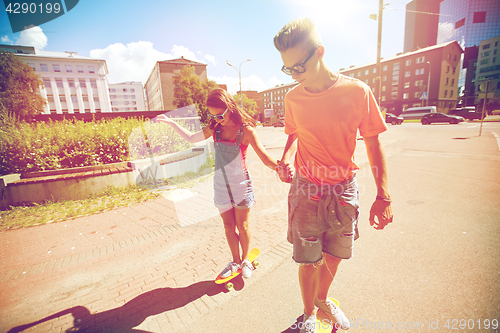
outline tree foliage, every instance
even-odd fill
[[[251,99],[247,97],[245,93],[243,93],[241,98],[240,99],[240,94],[236,94],[232,97],[235,99],[236,104],[240,105],[240,102],[242,102],[242,107],[244,111],[252,117],[255,118],[258,116],[258,107],[256,101]]]
[[[179,108],[195,104],[197,111],[202,123],[206,124],[209,120],[208,114],[209,112],[206,106],[206,101],[208,93],[219,86],[213,81],[209,80],[202,82],[196,74],[195,69],[193,66],[186,65],[178,72],[173,75],[174,91],[174,104]]]
[[[31,67],[20,60],[13,53],[9,52],[0,51],[0,121],[4,122],[8,119],[16,118],[23,120],[31,120],[35,114],[43,112],[43,108],[46,102],[39,93],[39,87],[44,84],[39,75],[37,75]]]

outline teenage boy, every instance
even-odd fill
[[[316,332],[316,313],[319,319],[328,319],[339,328],[349,329],[349,321],[344,314],[328,297],[328,291],[342,259],[349,259],[352,255],[353,241],[359,237],[357,225],[359,212],[358,193],[355,174],[359,168],[353,160],[358,130],[364,140],[377,189],[377,197],[370,210],[370,225],[382,230],[393,218],[387,177],[386,156],[378,137],[387,127],[369,87],[361,81],[331,71],[324,62],[325,47],[321,45],[321,38],[312,22],[306,18],[290,21],[274,38],[274,43],[281,55],[284,64],[282,70],[300,84],[289,91],[285,98],[285,132],[288,138],[280,164],[283,170],[288,169],[291,156],[296,152],[294,164],[296,172],[288,196],[289,216],[288,239],[293,245],[293,258],[299,264],[299,279],[304,307],[304,314],[300,332]]]

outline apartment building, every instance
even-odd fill
[[[141,82],[122,82],[124,83],[109,84],[109,91],[111,106],[113,112],[147,111],[144,95],[144,91],[143,86]]]
[[[487,39],[480,42],[478,52],[477,65],[475,75],[475,81],[476,87],[478,87],[476,95],[476,104],[480,104],[482,106],[485,96],[484,92],[479,91],[479,86],[484,82],[488,81],[488,99],[495,98],[500,98],[500,36],[498,36],[493,38]]]
[[[163,110],[172,110],[177,108],[174,104],[174,89],[173,78],[175,73],[181,70],[181,68],[187,65],[193,66],[195,68],[195,72],[202,82],[207,80],[206,64],[193,61],[180,57],[182,58],[156,62],[156,63],[146,83],[146,94],[148,109],[152,111]]]
[[[264,109],[273,109],[273,114],[279,116],[284,116],[285,112],[284,99],[287,92],[298,84],[296,81],[291,83],[278,85],[272,88],[259,92],[259,101],[258,105],[259,109],[259,113],[261,116],[261,122],[264,116]]]
[[[45,85],[40,88],[40,95],[48,101],[45,107],[44,113],[49,114],[97,113],[104,112],[111,112],[111,105],[109,97],[107,77],[108,69],[105,61],[79,55],[75,52],[60,52],[42,51],[29,46],[0,45],[0,49],[12,52],[21,60],[32,67],[36,74],[40,75]]]
[[[429,93],[428,105],[436,106],[439,112],[447,113],[449,109],[454,108],[457,103],[457,97],[460,59],[463,51],[458,42],[454,41],[421,49],[411,52],[399,54],[394,57],[381,60],[382,71],[381,76],[381,98],[380,105],[382,109],[395,114],[400,114],[409,107],[427,105],[427,100],[422,99],[427,92]],[[359,79],[367,84],[375,91],[376,80],[378,76],[375,62],[370,64],[339,70],[342,74]]]

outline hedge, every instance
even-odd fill
[[[13,125],[5,125],[0,128],[0,174],[20,173],[99,165],[151,157],[172,153],[187,149],[192,146],[178,136],[169,125],[162,123],[153,123],[139,119],[113,118],[115,119],[89,122],[65,120],[61,122],[48,122],[30,123],[20,122]],[[149,149],[146,141],[145,136],[149,142]]]

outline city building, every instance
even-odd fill
[[[403,52],[409,52],[430,46],[436,45],[438,29],[440,5],[441,0],[414,0],[406,5],[405,28],[404,45]]]
[[[475,76],[475,83],[477,88],[476,99],[476,104],[478,104],[482,107],[485,96],[485,93],[480,91],[479,87],[484,82],[489,82],[488,87],[488,93],[487,100],[493,98],[500,98],[500,35],[493,38],[487,39],[480,42],[479,46],[476,71]]]
[[[437,41],[438,44],[444,43],[456,40],[464,50],[470,47],[478,46],[481,41],[495,37],[500,35],[500,0],[443,0],[440,5],[440,11]],[[466,77],[467,67],[470,61],[463,61],[463,67],[460,72],[459,83],[460,95],[463,95],[463,90],[466,85],[465,81]],[[470,88],[468,94],[473,93]],[[470,83],[466,84],[471,87]]]
[[[259,101],[258,106],[259,108],[260,120],[263,121],[264,115],[264,110],[269,109],[273,109],[273,115],[280,116],[284,116],[285,112],[284,99],[287,92],[299,83],[293,82],[291,83],[278,85],[272,88],[259,92]]]
[[[464,51],[456,41],[424,48],[411,52],[399,54],[396,57],[381,59],[382,74],[381,72],[382,88],[380,105],[383,110],[398,115],[410,107],[429,105],[436,106],[439,112],[447,113],[449,109],[455,108],[457,101],[458,79],[461,55]],[[353,67],[339,71],[344,75],[356,78],[367,83],[374,92],[377,75],[376,62],[365,65]],[[429,94],[428,104],[424,98],[427,93]]]
[[[203,83],[207,78],[206,64],[193,61],[180,57],[182,58],[156,62],[156,63],[146,83],[146,94],[148,109],[152,111],[163,110],[173,110],[177,108],[174,104],[174,89],[173,78],[175,73],[181,70],[184,66],[189,65],[195,67],[195,72]]]
[[[145,106],[144,91],[143,86],[141,82],[122,82],[124,83],[109,84],[109,90],[112,112],[146,111],[146,104]]]
[[[15,53],[19,59],[31,66],[36,74],[40,75],[45,85],[40,88],[40,95],[49,102],[45,105],[45,113],[62,114],[111,112],[111,107],[108,90],[108,84],[106,76],[108,72],[106,61],[78,55],[76,52],[55,52],[38,50],[33,47],[10,45],[0,45],[0,49]]]

